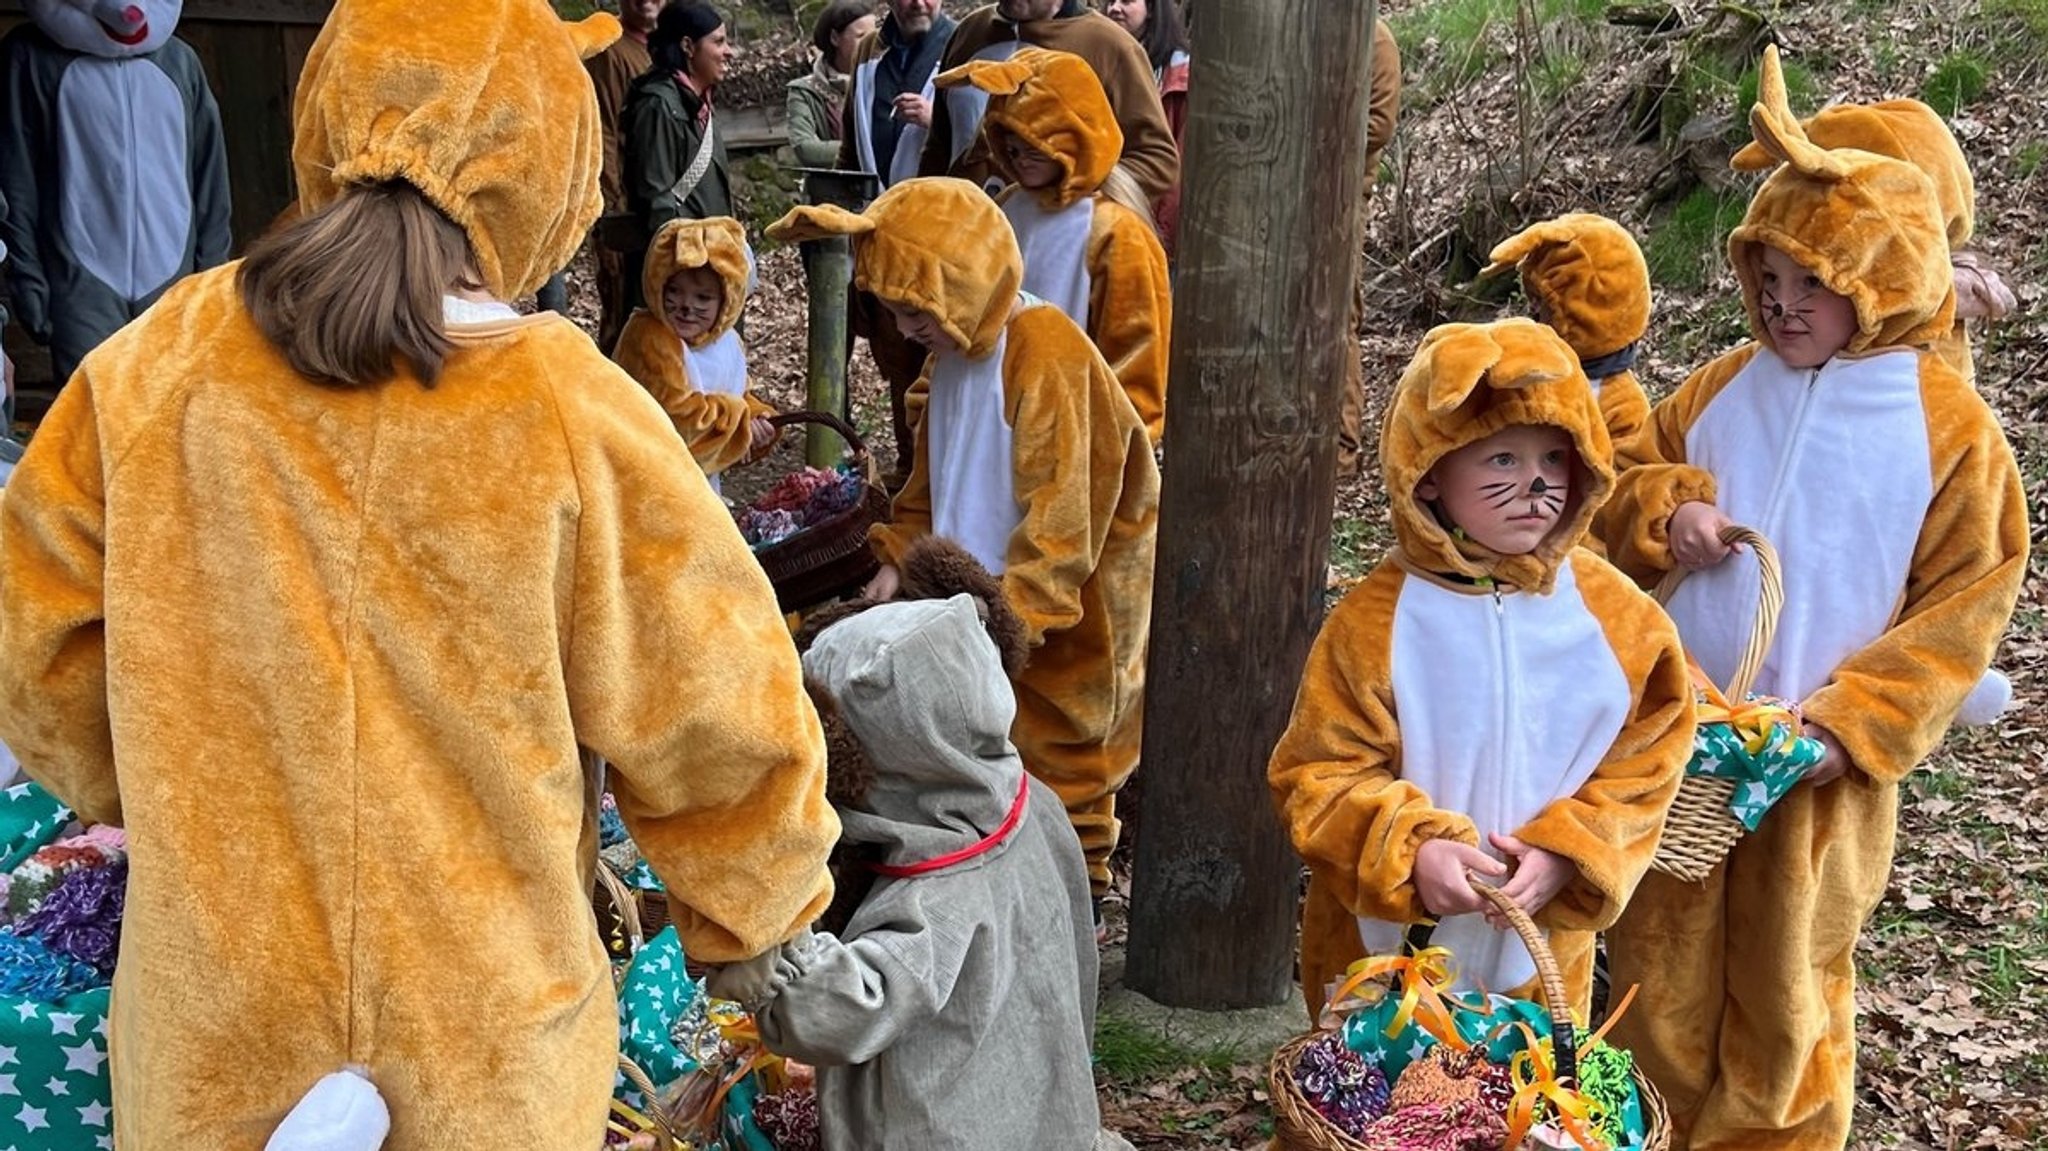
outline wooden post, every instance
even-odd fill
[[[1290,713],[1301,667],[1322,618],[1344,360],[1358,351],[1347,321],[1358,250],[1355,205],[1362,191],[1374,0],[1204,0],[1193,41],[1162,502],[1147,683],[1142,832],[1137,839],[1126,986],[1163,1004],[1216,1010],[1279,1003],[1291,996],[1300,866],[1274,812],[1264,768]]]
[[[851,241],[842,237],[803,242],[808,307],[807,340],[806,403],[809,410],[826,412],[850,420],[846,384],[850,345],[848,312],[853,265]],[[834,204],[859,212],[877,191],[875,178],[864,173],[802,168],[806,201],[813,204]],[[818,424],[806,428],[806,464],[827,469],[840,462],[846,446],[837,432]]]

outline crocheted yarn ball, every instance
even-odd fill
[[[1480,1100],[1484,1074],[1489,1066],[1476,1052],[1454,1050],[1443,1044],[1438,1044],[1404,1070],[1393,1088],[1390,1105],[1393,1112],[1398,1113],[1411,1108]]]
[[[817,1100],[814,1091],[792,1089],[777,1093],[760,1095],[754,1102],[753,1115],[756,1124],[779,1151],[822,1151]]]
[[[1293,1074],[1305,1100],[1324,1120],[1354,1139],[1370,1124],[1387,1113],[1390,1093],[1384,1074],[1346,1046],[1342,1032],[1330,1031],[1302,1050]]]
[[[1479,1099],[1468,1099],[1452,1103],[1420,1106],[1396,1111],[1368,1126],[1357,1139],[1367,1151],[1501,1151],[1508,1134],[1504,1118]]]

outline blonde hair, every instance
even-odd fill
[[[1157,231],[1157,223],[1150,205],[1136,179],[1125,165],[1120,161],[1111,170],[1098,190],[1098,194],[1134,212],[1149,227]]]
[[[300,373],[323,383],[363,387],[394,377],[403,359],[426,386],[435,383],[452,344],[446,333],[442,297],[453,285],[462,284],[472,258],[465,233],[408,184],[396,181],[350,188],[336,201],[258,240],[237,272],[242,301],[257,327]]]

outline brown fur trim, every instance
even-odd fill
[[[1029,656],[1024,623],[1003,597],[1001,582],[960,545],[944,537],[927,535],[911,543],[901,561],[902,599],[936,599],[964,593],[978,600],[985,628],[996,645],[1005,673],[1014,679],[1022,670]]]
[[[864,800],[875,779],[875,770],[849,725],[844,718],[836,701],[820,683],[807,677],[805,685],[820,719],[827,751],[826,798],[836,807],[855,805]]]

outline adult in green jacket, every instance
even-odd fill
[[[877,23],[871,5],[864,0],[833,0],[820,12],[812,31],[812,43],[817,53],[811,72],[786,83],[787,133],[797,163],[804,167],[833,168],[840,154],[842,115],[860,41],[873,32]]]
[[[724,139],[715,126],[711,93],[727,72],[733,53],[723,16],[706,4],[680,3],[664,8],[648,41],[653,67],[630,86],[624,110],[623,157],[628,211],[640,217],[647,237],[674,219],[734,216]],[[628,277],[631,306],[642,304],[637,275]],[[628,255],[629,267],[640,267],[645,247]]]

